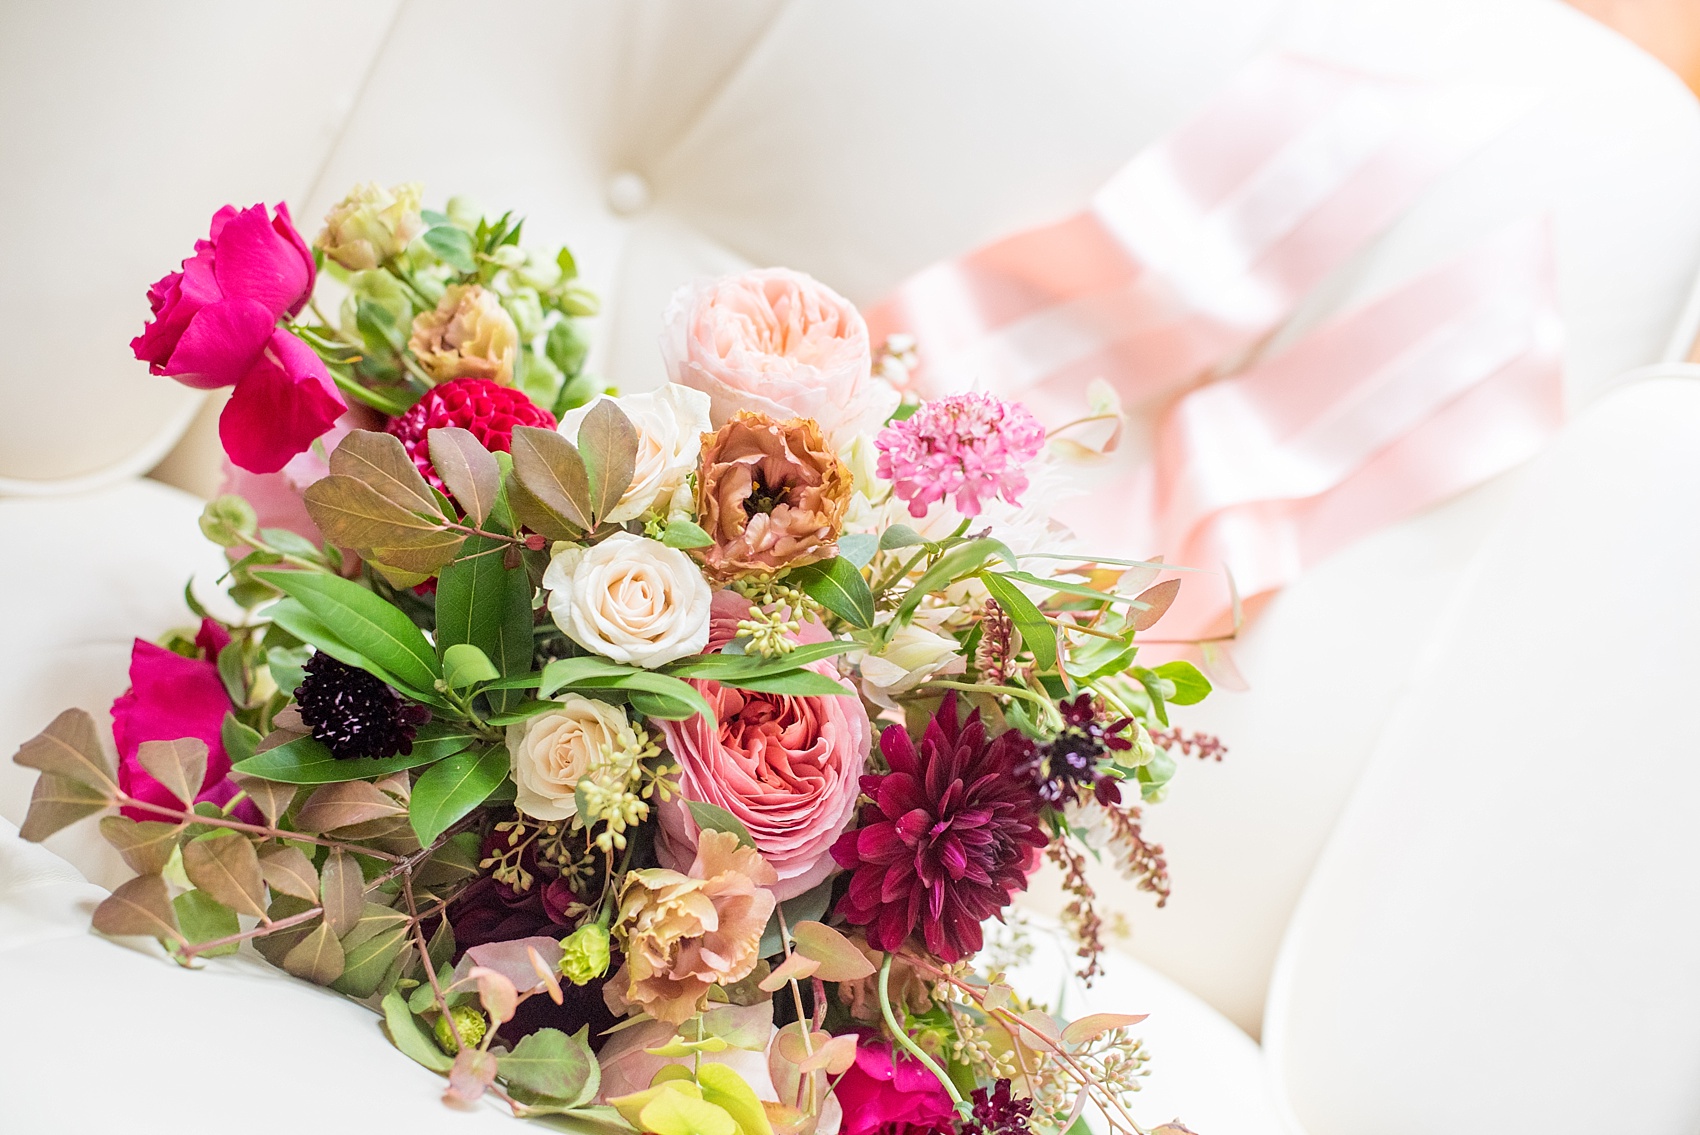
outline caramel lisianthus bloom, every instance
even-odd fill
[[[519,345],[518,331],[512,317],[502,308],[497,295],[476,284],[447,287],[435,308],[418,314],[413,321],[409,346],[424,371],[437,383],[464,377],[481,378],[512,386]]]
[[[630,871],[622,887],[614,932],[621,944],[625,962],[603,990],[608,1007],[619,1016],[640,1008],[656,1019],[678,1024],[695,1015],[712,985],[737,982],[750,974],[758,961],[760,940],[777,901],[766,888],[777,880],[774,871],[754,848],[742,847],[736,835],[706,830],[699,839],[696,857],[687,874],[662,868]]]
[[[832,452],[815,420],[800,418],[778,421],[763,414],[740,411],[715,434],[704,435],[702,465],[697,488],[698,522],[715,542],[698,553],[710,575],[720,581],[812,563],[833,556],[853,489],[853,476]]]

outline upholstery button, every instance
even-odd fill
[[[650,188],[644,177],[632,171],[622,171],[610,176],[606,186],[607,205],[617,214],[627,216],[640,212],[649,205],[651,198]]]

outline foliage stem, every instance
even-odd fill
[[[967,1104],[946,1071],[909,1036],[896,1020],[889,998],[889,977],[894,955],[887,953],[883,958],[879,972],[878,989],[879,1001],[883,1019],[895,1042],[921,1062],[935,1077],[945,1089],[959,1113],[966,1118],[971,1115]]]

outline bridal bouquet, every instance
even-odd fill
[[[1140,640],[1176,595],[1157,563],[1114,562],[1079,550],[1029,502],[1062,487],[1113,412],[1048,433],[1022,405],[978,392],[921,401],[900,394],[912,345],[872,346],[856,308],[809,277],[777,268],[691,285],[674,297],[662,350],[669,382],[650,393],[610,396],[585,372],[581,320],[595,311],[569,256],[523,249],[517,220],[421,209],[418,186],[362,187],[333,209],[310,247],[283,208],[221,209],[192,257],[149,291],[154,317],[132,346],[153,372],[199,387],[235,387],[220,424],[229,461],[255,478],[280,477],[305,511],[293,527],[262,525],[248,502],[228,495],[207,506],[201,528],[229,552],[228,603],[185,593],[199,626],[133,648],[130,689],[112,705],[116,768],[90,715],[67,710],[15,757],[42,772],[22,835],[33,841],[97,812],[101,834],[136,872],[93,915],[101,933],[152,936],[182,965],[248,947],[291,974],[368,1003],[402,1053],[446,1077],[449,1102],[492,1098],[568,1129],[699,1135],[1066,1132],[1093,1112],[1119,1132],[1141,1132],[1125,1108],[1146,1060],[1125,1014],[1061,1021],[1007,983],[985,935],[1045,858],[1063,869],[1083,978],[1097,973],[1100,927],[1084,877],[1086,855],[1111,855],[1160,903],[1169,890],[1162,850],[1141,835],[1141,805],[1160,799],[1180,752],[1215,752],[1216,743],[1169,728],[1169,706],[1196,703],[1211,687],[1191,663],[1139,664]]]

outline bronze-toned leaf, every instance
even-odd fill
[[[295,821],[298,830],[318,834],[369,822],[406,816],[406,808],[367,782],[350,781],[323,785],[314,791],[297,813]]]
[[[37,779],[26,816],[19,830],[20,837],[30,842],[39,842],[66,826],[107,807],[111,802],[100,788],[54,774],[42,773]]]
[[[59,777],[103,788],[109,793],[116,793],[117,785],[92,716],[82,709],[68,709],[59,714],[42,732],[24,743],[12,758],[16,764]]]
[[[874,965],[860,949],[841,933],[819,922],[810,920],[797,922],[790,927],[796,952],[820,964],[815,974],[825,981],[853,981],[868,977],[876,971]]]
[[[416,587],[430,578],[430,573],[418,573],[395,568],[380,562],[371,555],[372,549],[359,552],[363,559],[367,559],[373,568],[393,588],[399,591]]]
[[[260,916],[266,911],[264,880],[253,844],[242,835],[228,834],[193,840],[183,846],[182,859],[185,872],[192,883],[215,899],[241,914]]]
[[[385,498],[411,511],[433,514],[439,511],[438,501],[397,437],[383,432],[356,430],[349,433],[330,456],[329,469],[331,474],[348,476],[367,484]]]
[[[140,744],[137,755],[138,761],[147,772],[176,798],[185,809],[191,808],[206,779],[209,746],[201,739],[185,737],[169,741],[147,741]]]
[[[495,458],[470,431],[457,427],[439,427],[428,432],[427,439],[431,464],[457,502],[476,525],[483,525],[493,506],[500,487],[500,468]]]
[[[256,936],[252,941],[255,948],[273,966],[282,968],[284,957],[317,926],[321,924],[321,920],[314,918],[306,922]],[[287,894],[274,897],[268,912],[269,919],[274,922],[291,917],[312,909],[316,906],[316,901],[307,901]]]
[[[355,942],[352,935],[342,944],[345,951],[345,970],[332,987],[359,1000],[368,997],[383,985],[386,974],[398,961],[403,951],[412,944],[404,915],[400,926],[392,923]]]
[[[284,814],[294,798],[299,786],[279,783],[247,774],[231,773],[232,778],[261,812],[269,825],[276,825],[278,818]],[[285,733],[281,730],[277,730],[261,743],[264,748],[276,747],[266,745],[266,741],[283,733],[278,743],[304,735],[303,733]]]
[[[315,928],[302,939],[283,957],[282,968],[294,976],[322,985],[327,985],[338,978],[344,970],[345,957],[342,946],[327,924],[321,920],[316,924]]]
[[[306,855],[297,848],[286,846],[269,852],[259,858],[259,865],[262,877],[273,891],[312,902],[317,901],[319,890],[318,873]]]
[[[1148,605],[1145,609],[1133,611],[1133,626],[1136,631],[1145,631],[1155,625],[1171,606],[1181,586],[1181,579],[1172,579],[1157,584],[1147,589],[1136,596],[1137,601]]]
[[[519,524],[552,540],[576,540],[582,537],[582,533],[568,518],[549,508],[530,494],[515,477],[509,480],[507,487],[507,499],[510,510]],[[504,561],[504,567],[510,566]]]
[[[1096,1013],[1074,1020],[1062,1030],[1061,1039],[1068,1047],[1073,1048],[1114,1029],[1131,1026],[1147,1019],[1148,1014],[1132,1014]]]
[[[589,490],[588,501],[593,521],[599,522],[616,507],[630,484],[634,473],[638,441],[636,429],[612,398],[601,398],[591,405],[580,425],[577,449],[586,472]]]
[[[368,549],[364,557],[376,564],[402,572],[430,576],[455,559],[467,538],[461,533],[446,530],[440,533],[437,541],[406,548],[381,547]]]
[[[163,870],[184,830],[181,825],[157,821],[135,821],[123,816],[108,816],[100,821],[101,834],[118,852],[128,866],[141,875],[159,874]]]
[[[333,850],[327,858],[321,872],[320,887],[324,917],[332,932],[340,938],[351,930],[360,919],[365,902],[363,876],[357,861],[350,855],[340,850]]]
[[[182,942],[165,882],[159,875],[144,875],[128,881],[120,886],[95,909],[92,921],[95,929],[104,934],[116,936],[144,936]]]
[[[390,500],[365,483],[352,477],[331,475],[310,484],[302,495],[310,516],[331,543],[354,548],[386,547],[401,548],[428,545],[437,541],[445,525],[445,521],[415,514],[403,505]]]
[[[545,508],[560,515],[581,529],[591,529],[590,487],[585,464],[574,445],[554,430],[522,426],[513,429],[511,449],[515,479]]]

